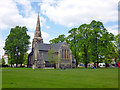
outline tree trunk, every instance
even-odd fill
[[[94,66],[96,69],[96,63],[94,61]]]
[[[84,48],[85,58],[85,68],[87,68],[88,59],[87,61],[88,58],[87,51],[88,45],[86,49],[86,47],[84,44]]]
[[[99,64],[98,59],[98,54],[97,57],[97,69],[99,67],[98,64]]]
[[[12,68],[12,64],[11,62],[11,66]]]
[[[107,64],[106,62],[105,65],[106,69],[108,65]]]
[[[85,68],[87,68],[87,61],[85,64]]]
[[[18,67],[18,64],[16,62],[16,67]]]
[[[21,68],[22,66],[22,62],[20,66]]]
[[[76,69],[78,66],[78,62],[76,60]]]

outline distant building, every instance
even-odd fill
[[[32,67],[34,64],[37,68],[41,68],[50,67],[51,65],[48,61],[47,60],[47,54],[50,49],[54,49],[57,56],[58,56],[58,60],[57,61],[59,62],[52,64],[52,67],[53,66],[57,68],[62,68],[63,66],[67,68],[75,68],[76,64],[75,66],[75,60],[72,55],[72,53],[69,47],[66,42],[63,42],[55,44],[47,44],[43,43],[43,39],[41,33],[40,24],[39,15],[38,13],[37,24],[33,40],[32,45],[32,49],[29,55],[28,56],[28,67]]]
[[[4,58],[5,64],[8,64],[8,54],[7,56],[6,54],[2,56],[3,60]]]

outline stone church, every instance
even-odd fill
[[[40,22],[39,15],[38,13],[37,22],[36,28],[34,36],[32,43],[32,49],[29,55],[28,56],[28,67],[32,67],[33,65],[37,68],[39,68],[52,67],[50,66],[57,68],[63,68],[61,67],[70,68],[75,68],[76,65],[75,64],[76,62],[74,61],[76,61],[72,55],[72,53],[69,47],[65,41],[63,42],[62,42],[55,44],[49,44],[43,43],[43,39],[41,33]],[[56,54],[58,58],[56,59],[58,59],[56,63],[53,64],[49,63],[48,59],[47,58],[48,51],[52,49],[54,49],[54,53]]]

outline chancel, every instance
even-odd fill
[[[75,62],[77,60],[75,60],[69,47],[66,42],[66,41],[55,44],[47,44],[43,42],[43,41],[40,25],[40,21],[39,14],[38,12],[37,23],[36,28],[32,44],[32,49],[29,55],[28,56],[28,67],[32,67],[33,65],[37,68],[42,68],[49,67],[54,66],[52,67],[58,68],[62,68],[64,66],[66,68],[74,68],[76,67]],[[50,64],[49,62],[47,58],[47,57],[49,50],[52,50],[50,49],[54,49],[54,52],[58,58],[57,57],[57,62],[52,64],[51,66],[51,62]]]

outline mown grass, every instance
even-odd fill
[[[37,69],[33,70],[30,68],[3,68],[2,71],[2,87],[5,88],[118,88],[118,70],[117,68],[111,69],[77,69],[67,69],[66,70],[56,69],[58,70],[54,69],[49,70]]]

